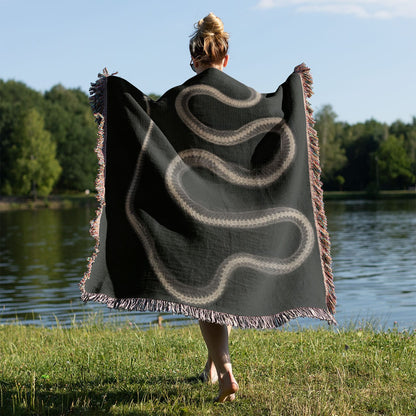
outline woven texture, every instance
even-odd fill
[[[335,297],[332,277],[330,249],[320,183],[319,148],[308,98],[312,93],[309,69],[302,63],[274,93],[260,94],[217,69],[210,68],[165,93],[158,101],[153,101],[126,80],[104,72],[91,87],[91,101],[99,127],[97,153],[100,167],[97,179],[97,189],[100,206],[90,231],[96,239],[96,246],[81,284],[82,299],[102,302],[115,309],[167,311],[192,316],[199,319],[246,328],[273,328],[297,317],[314,317],[334,323]]]

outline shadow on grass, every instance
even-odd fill
[[[191,399],[193,406],[199,406],[204,401],[200,394],[192,394],[195,387],[198,391],[204,385],[198,377],[175,377],[163,376],[146,378],[142,376],[135,380],[120,381],[101,379],[91,380],[84,383],[76,383],[61,385],[42,382],[33,386],[0,382],[0,392],[1,396],[0,409],[0,414],[11,415],[75,415],[80,414],[109,415],[113,406],[123,408],[122,415],[141,415],[158,414],[146,410],[140,411],[136,405],[143,405],[151,408],[160,404],[168,406],[182,404],[186,407]],[[129,407],[134,409],[130,412]]]

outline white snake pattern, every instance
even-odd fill
[[[209,226],[243,229],[252,229],[282,222],[291,222],[297,226],[301,235],[299,247],[292,255],[285,259],[275,259],[243,253],[236,253],[224,259],[217,269],[211,281],[205,287],[196,287],[183,284],[170,276],[159,257],[151,235],[142,223],[135,217],[133,206],[133,197],[137,190],[143,155],[147,149],[154,125],[150,123],[136,166],[136,170],[126,199],[126,211],[130,222],[143,244],[150,263],[156,275],[163,286],[170,294],[182,302],[202,306],[214,302],[223,294],[230,276],[238,268],[252,268],[274,276],[292,272],[304,262],[312,250],[314,243],[313,229],[308,219],[300,212],[292,208],[274,208],[245,212],[222,212],[212,211],[191,199],[182,185],[182,178],[185,172],[193,167],[204,167],[228,182],[237,186],[252,187],[264,187],[273,183],[286,171],[295,156],[295,141],[289,126],[280,117],[270,117],[251,122],[237,130],[229,131],[216,130],[202,124],[189,110],[188,104],[193,95],[209,95],[232,107],[243,108],[251,107],[260,101],[261,95],[250,89],[250,97],[245,100],[231,99],[212,87],[203,85],[188,87],[181,91],[176,98],[176,109],[183,122],[195,133],[205,140],[218,145],[229,146],[243,142],[258,134],[273,130],[281,132],[281,147],[271,161],[259,169],[249,170],[223,160],[211,153],[201,149],[189,149],[180,153],[172,160],[167,169],[165,179],[169,193],[185,212],[197,221]]]

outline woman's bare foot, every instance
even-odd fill
[[[219,403],[223,403],[229,401],[233,401],[235,398],[235,393],[240,389],[234,377],[230,371],[219,377],[219,394],[215,401]]]
[[[202,335],[206,344],[208,351],[208,361],[206,367],[207,373],[211,379],[211,383],[213,383],[215,379],[215,374],[213,368],[212,362],[214,363],[219,383],[219,394],[215,401],[219,403],[222,403],[226,401],[231,401],[235,399],[235,394],[239,388],[237,383],[233,375],[228,344],[228,339],[231,328],[221,324],[207,322],[199,320],[199,323]]]

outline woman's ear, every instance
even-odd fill
[[[223,67],[226,67],[228,63],[229,57],[228,53],[224,58],[223,61]]]

